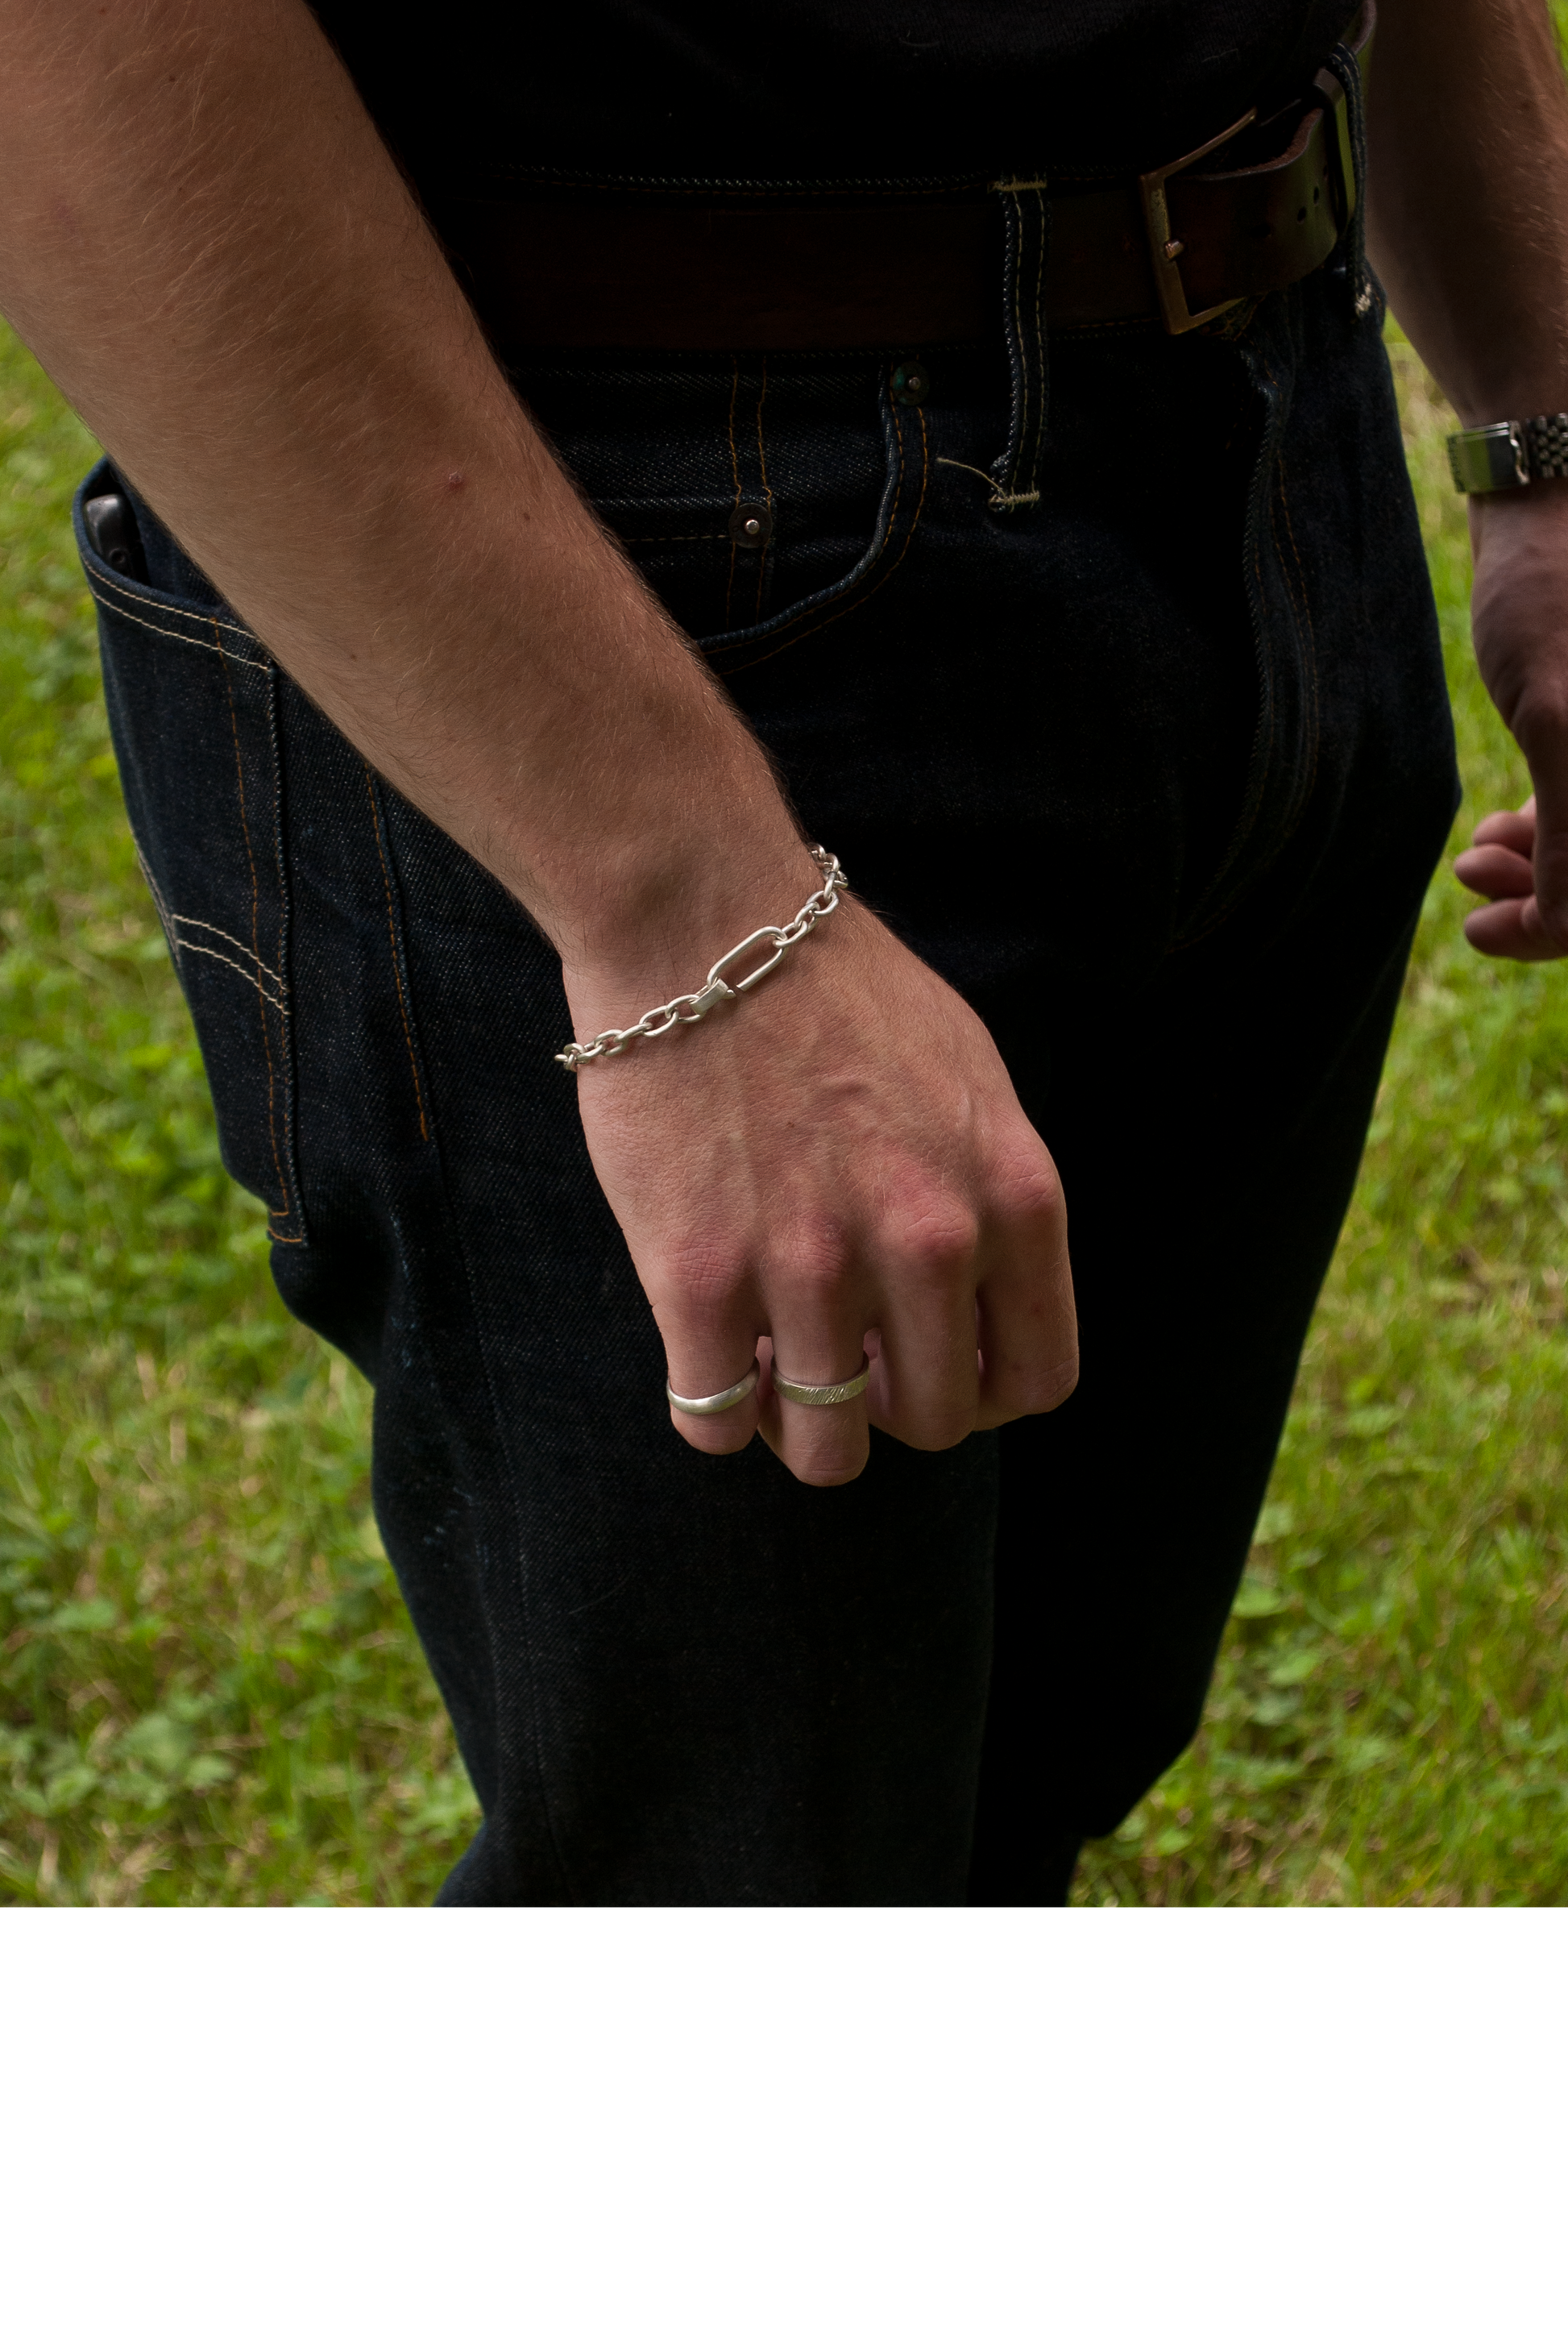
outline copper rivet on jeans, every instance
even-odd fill
[[[895,403],[916,407],[923,402],[929,392],[929,377],[923,367],[912,362],[907,362],[895,368],[891,379],[891,392]]]
[[[733,508],[729,524],[729,532],[735,544],[755,549],[765,547],[771,538],[773,522],[771,511],[766,505],[753,502],[741,502]]]

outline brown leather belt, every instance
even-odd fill
[[[729,197],[721,205],[548,195],[435,201],[432,216],[493,340],[503,352],[545,347],[745,351],[919,346],[985,337],[997,327],[1002,226],[1000,188],[936,197],[839,205]],[[1265,160],[1197,172],[1194,164],[1257,146],[1257,108],[1194,151],[1135,180],[1091,186],[1052,183],[1043,307],[1052,327],[1151,319],[1180,334],[1250,298],[1292,285],[1320,266],[1336,246],[1358,200],[1344,89],[1327,68],[1316,75],[1308,104],[1279,118],[1288,142]],[[1376,16],[1369,0],[1350,41],[1364,59]]]

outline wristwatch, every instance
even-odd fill
[[[1538,478],[1568,477],[1568,414],[1561,413],[1521,420],[1509,420],[1450,435],[1447,447],[1454,487],[1463,494],[1485,494],[1514,487],[1526,487]]]

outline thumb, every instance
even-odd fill
[[[1531,957],[1554,957],[1568,954],[1568,720],[1554,700],[1537,709],[1517,711],[1514,730],[1528,760],[1534,789],[1535,830],[1533,858],[1534,886],[1534,929],[1540,943]]]

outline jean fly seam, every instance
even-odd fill
[[[1284,497],[1282,457],[1277,450],[1274,458],[1274,490],[1269,501],[1270,534],[1290,615],[1298,663],[1305,670],[1312,639],[1310,613],[1306,612],[1304,581],[1300,575],[1299,559],[1288,561],[1279,534],[1279,518],[1282,509],[1293,555],[1296,545]],[[1278,389],[1275,377],[1265,362],[1265,369],[1271,386]],[[1288,826],[1280,841],[1290,833]]]
[[[1291,546],[1293,567],[1306,634],[1305,659],[1307,727],[1304,788],[1286,830],[1287,837],[1299,820],[1316,775],[1321,735],[1321,718],[1315,636],[1304,567],[1295,536],[1286,487],[1282,453],[1278,461],[1278,497]]]
[[[1173,951],[1185,951],[1205,940],[1230,914],[1238,900],[1238,889],[1223,885],[1243,859],[1266,802],[1269,776],[1273,768],[1278,720],[1278,698],[1261,621],[1258,639],[1259,687],[1267,709],[1266,725],[1260,709],[1260,728],[1250,763],[1257,777],[1223,859],[1194,911],[1193,919],[1171,947]],[[1260,449],[1260,464],[1268,447],[1271,485],[1267,498],[1269,534],[1280,571],[1299,660],[1302,658],[1302,625],[1291,575],[1279,538],[1274,486],[1282,484],[1282,462],[1277,443],[1283,425],[1271,419],[1276,413],[1282,418],[1283,399],[1279,380],[1268,359],[1258,351],[1254,363],[1274,397]],[[1252,568],[1259,613],[1266,609],[1260,528],[1252,538]],[[1273,852],[1265,854],[1262,869],[1268,869],[1294,823],[1288,826]],[[1205,918],[1198,920],[1205,903],[1211,906]],[[1251,881],[1244,880],[1241,894]]]

